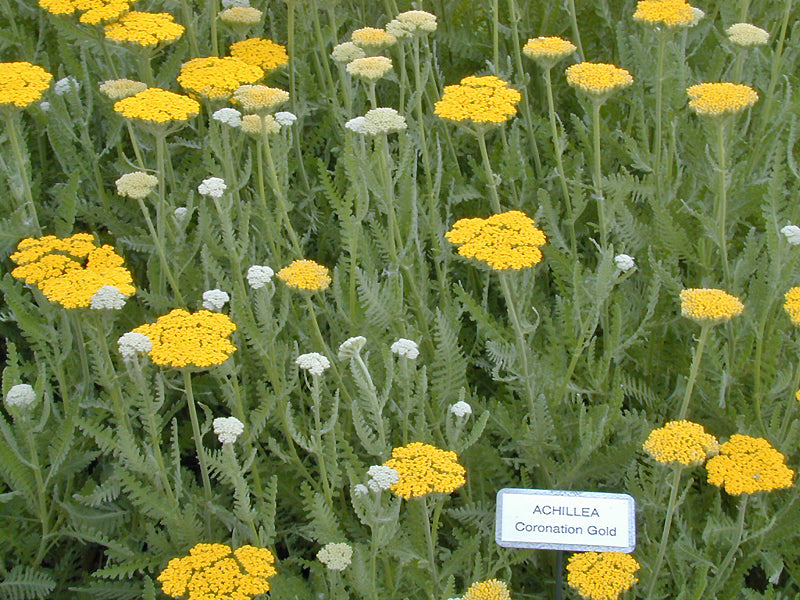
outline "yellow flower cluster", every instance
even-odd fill
[[[27,62],[1,62],[0,67],[0,108],[7,108],[12,107],[23,108],[40,99],[49,86],[53,76],[41,67]]]
[[[189,97],[164,90],[160,88],[148,88],[140,92],[118,101],[114,104],[114,110],[118,113],[127,118],[137,119],[151,123],[162,124],[174,121],[185,121],[199,114],[200,106],[198,102]]]
[[[540,63],[547,68],[551,67],[560,60],[570,55],[576,51],[576,46],[569,41],[559,37],[552,36],[550,37],[541,37],[529,39],[522,49],[524,54]]]
[[[39,6],[52,14],[59,15],[70,15],[76,12],[81,12],[80,22],[90,24],[96,24],[116,19],[129,10],[133,0],[39,0]]]
[[[800,286],[793,287],[784,295],[785,299],[784,308],[794,325],[800,326]]]
[[[484,219],[478,218],[467,218],[456,221],[451,230],[444,235],[451,243],[459,245],[458,252],[461,256],[477,259],[487,263],[494,270],[519,269],[532,266],[540,262],[543,256],[539,247],[546,242],[546,236],[535,224],[534,220],[520,211],[507,211]]]
[[[231,102],[241,105],[245,111],[259,113],[271,111],[289,100],[289,93],[283,90],[262,85],[244,85],[239,87],[235,90]]]
[[[351,41],[362,48],[373,49],[377,49],[393,45],[397,42],[397,38],[383,29],[369,27],[365,27],[354,31],[351,36]]]
[[[291,287],[302,290],[319,291],[327,289],[332,281],[328,268],[312,260],[303,259],[293,261],[290,265],[281,269],[277,274],[278,278]]]
[[[27,238],[22,240],[10,258],[18,265],[11,274],[28,284],[37,286],[48,299],[67,308],[90,307],[93,295],[104,286],[114,286],[124,297],[135,293],[130,272],[124,267],[122,258],[108,245],[98,246],[92,234],[77,234],[63,239],[50,235],[39,238]]]
[[[715,117],[735,114],[753,106],[759,98],[758,94],[751,86],[726,82],[720,83],[702,83],[687,88],[687,93],[690,99],[689,105],[698,115]]]
[[[639,580],[634,576],[640,567],[638,561],[628,554],[617,552],[584,552],[571,555],[567,565],[567,583],[577,591],[582,597],[593,600],[617,600],[622,593],[632,587]]]
[[[603,99],[609,94],[615,91],[632,85],[633,79],[629,72],[612,64],[583,62],[569,66],[566,70],[566,79],[571,86],[584,92],[597,99]]]
[[[517,110],[515,105],[522,99],[519,91],[509,87],[507,82],[495,76],[469,76],[462,79],[459,84],[446,86],[441,99],[435,103],[434,111],[439,117],[456,121],[471,121],[477,123],[501,124],[516,114]]]
[[[132,11],[125,14],[117,21],[105,26],[105,37],[116,42],[134,44],[143,47],[153,47],[163,42],[171,42],[177,40],[184,33],[184,27],[176,22],[170,13],[153,13],[138,11]]]
[[[766,439],[752,437],[735,433],[727,442],[721,445],[719,455],[709,459],[706,465],[709,483],[721,487],[730,495],[750,494],[760,491],[768,491],[791,487],[793,482],[794,471],[785,465],[785,456],[773,447]]]
[[[718,323],[742,314],[744,306],[738,298],[720,289],[706,288],[699,289],[689,288],[680,291],[681,311],[682,315],[701,323]]]
[[[237,349],[228,338],[236,330],[236,326],[227,315],[206,310],[191,313],[182,309],[175,309],[166,315],[159,317],[155,323],[142,325],[132,330],[135,333],[141,333],[148,337],[152,344],[152,348],[148,354],[153,362],[159,365],[175,367],[198,367],[203,368],[221,364]]]
[[[668,422],[664,427],[652,430],[642,448],[655,460],[662,463],[678,462],[684,465],[693,465],[702,464],[710,456],[718,454],[719,450],[719,443],[713,435],[707,433],[702,425],[685,420]]]
[[[462,596],[462,600],[510,600],[511,596],[506,583],[496,579],[492,579],[473,583]]]
[[[231,57],[198,57],[190,60],[183,64],[177,79],[182,87],[198,95],[213,99],[228,99],[238,87],[244,84],[252,84],[264,77],[264,72],[260,67],[249,64],[237,58]]]
[[[466,483],[465,475],[466,470],[458,461],[458,455],[454,452],[441,449],[431,445],[419,442],[414,442],[405,446],[394,448],[392,452],[392,456],[383,466],[395,469],[400,479],[389,488],[398,496],[407,499],[423,496],[431,492],[451,493]]]
[[[641,0],[637,3],[637,7],[632,18],[650,25],[674,27],[684,26],[688,27],[695,21],[695,15],[692,6],[683,0]]]
[[[223,544],[211,544],[199,543],[189,550],[189,556],[172,559],[157,578],[161,584],[164,593],[175,598],[185,598],[189,600],[249,600],[254,596],[266,593],[270,588],[269,579],[276,573],[274,556],[268,549],[245,545],[233,551],[231,547]]]
[[[250,38],[231,44],[229,51],[230,55],[251,65],[261,68],[263,71],[268,72],[287,65],[289,58],[285,47],[269,39],[257,38]]]

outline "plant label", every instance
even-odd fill
[[[628,553],[633,551],[636,543],[635,520],[635,501],[629,494],[505,488],[497,492],[496,537],[497,544],[504,547],[583,551],[615,551]]]

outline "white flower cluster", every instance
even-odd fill
[[[407,127],[406,119],[393,108],[376,108],[368,111],[365,115],[364,127],[368,135],[388,134],[405,130]]]
[[[362,336],[356,336],[354,337],[350,337],[341,344],[338,349],[338,356],[339,360],[352,359],[361,351],[366,343],[366,338]]]
[[[138,354],[149,353],[152,349],[152,343],[149,337],[144,334],[136,332],[127,332],[120,337],[117,342],[119,351],[124,360],[130,360]]]
[[[123,175],[115,181],[117,192],[120,196],[133,198],[138,200],[144,198],[152,192],[158,184],[158,178],[145,172],[137,171]]]
[[[345,128],[362,135],[366,135],[365,120],[365,116],[359,116],[349,120],[345,124]]]
[[[346,65],[346,70],[350,75],[364,79],[368,81],[375,81],[387,75],[393,68],[392,59],[382,56],[370,56],[363,58],[358,58],[351,61]]]
[[[451,405],[449,409],[452,414],[459,418],[464,418],[472,414],[472,408],[470,404],[464,401],[459,401],[452,405]]]
[[[366,57],[366,52],[354,43],[350,41],[336,45],[333,49],[331,54],[331,58],[338,63],[348,63],[354,60]]]
[[[737,23],[726,28],[726,33],[731,42],[739,46],[748,47],[767,44],[770,34],[765,30],[749,23]]]
[[[423,35],[437,30],[437,17],[434,15],[425,11],[417,10],[411,10],[399,14],[391,21],[386,26],[386,31],[398,38],[402,38],[409,37],[415,34]]]
[[[189,212],[187,207],[177,207],[173,213],[174,218],[180,225],[185,221],[187,217]]]
[[[252,289],[258,289],[262,288],[271,281],[271,279],[274,275],[273,269],[268,266],[262,265],[252,265],[248,270],[246,275],[248,283]]]
[[[636,266],[634,258],[626,254],[620,254],[615,256],[614,261],[617,268],[621,271],[626,272],[632,269]]]
[[[28,384],[19,384],[12,386],[6,395],[5,401],[8,406],[21,409],[25,409],[31,406],[36,400],[36,395],[33,387]]]
[[[783,227],[780,231],[781,234],[785,236],[787,240],[790,245],[796,245],[800,244],[800,227],[793,225],[788,225]]]
[[[390,350],[395,354],[402,357],[405,357],[412,360],[417,358],[419,354],[418,344],[410,339],[400,338],[391,345]]]
[[[213,429],[221,444],[227,444],[234,443],[244,430],[244,425],[240,420],[235,417],[222,417],[213,419]]]
[[[297,120],[297,116],[293,113],[288,111],[279,111],[274,114],[275,120],[283,127],[290,127]]]
[[[223,308],[225,304],[229,302],[230,298],[228,293],[218,289],[213,289],[204,292],[202,296],[203,300],[202,306],[209,311],[219,311]]]
[[[391,486],[399,481],[399,475],[395,469],[380,465],[373,465],[368,469],[367,474],[370,478],[367,483],[368,488],[375,492],[380,492],[384,490],[388,490]]]
[[[214,177],[209,177],[202,181],[198,188],[198,192],[202,195],[214,198],[220,198],[228,187],[222,178]]]
[[[113,310],[119,310],[123,308],[126,302],[127,296],[121,293],[118,288],[112,285],[102,285],[91,298],[90,304],[90,308],[96,310],[108,309]]]
[[[236,128],[241,124],[241,112],[233,108],[220,108],[211,115],[213,119],[223,124]]]
[[[336,571],[342,571],[350,565],[352,560],[353,550],[349,544],[345,543],[327,543],[316,555],[319,561],[325,565],[328,569]]]
[[[78,91],[80,87],[80,84],[74,76],[67,76],[57,81],[54,85],[54,93],[60,96],[64,95],[72,91]]]
[[[308,371],[315,376],[321,376],[330,366],[330,361],[323,355],[319,353],[314,352],[303,354],[297,357],[296,363],[300,368]]]

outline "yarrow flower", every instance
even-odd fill
[[[403,131],[407,129],[406,119],[393,108],[375,108],[370,110],[365,114],[363,124],[366,135],[374,135],[387,134]]]
[[[120,196],[133,198],[138,200],[143,199],[148,195],[154,191],[158,184],[158,178],[142,171],[137,171],[123,175],[115,181],[117,192]]]
[[[198,192],[202,195],[217,199],[221,198],[227,188],[227,186],[223,179],[218,177],[209,177],[202,181],[198,188]]]
[[[184,27],[174,21],[174,17],[168,13],[153,13],[138,11],[132,11],[123,15],[115,22],[105,26],[105,37],[110,40],[121,43],[127,43],[143,47],[154,47],[160,43],[167,43],[177,40],[184,32]]]
[[[123,258],[116,253],[110,245],[97,246],[92,234],[76,234],[64,239],[51,235],[38,238],[27,238],[22,240],[10,258],[19,266],[12,270],[12,276],[21,279],[27,284],[37,286],[49,300],[67,308],[90,308],[94,294],[103,286],[113,286],[125,297],[132,295],[137,290],[132,284],[131,273],[125,268]]]
[[[164,124],[179,121],[187,121],[200,113],[200,104],[194,99],[159,88],[147,88],[141,92],[117,101],[114,105],[114,111],[127,118],[137,119],[152,124]]]
[[[282,89],[270,87],[262,85],[242,85],[235,90],[231,101],[241,106],[246,112],[254,112],[260,115],[268,113],[289,100],[289,93]]]
[[[680,291],[681,311],[682,316],[689,318],[703,324],[713,324],[731,319],[742,314],[744,307],[739,298],[719,289],[701,289],[690,288]]]
[[[458,461],[458,455],[454,452],[437,448],[431,445],[419,442],[413,442],[405,446],[393,448],[392,457],[383,464],[397,471],[400,480],[389,488],[394,494],[406,500],[435,492],[444,493],[451,493],[466,483],[465,475],[466,470]]]
[[[365,27],[354,31],[351,35],[351,41],[358,46],[371,50],[375,50],[387,47],[397,43],[397,38],[386,31],[385,30],[371,27]]]
[[[450,242],[458,246],[458,253],[462,256],[483,261],[495,270],[518,269],[532,266],[540,262],[543,256],[539,247],[546,242],[546,235],[535,226],[535,221],[520,211],[507,211],[485,219],[477,218],[467,218],[456,221],[451,230],[444,235]]]
[[[85,24],[91,24],[95,25],[117,20],[122,15],[131,9],[132,0],[95,0],[92,7],[87,10],[80,16],[79,21]],[[78,0],[82,6],[86,6],[87,2]]]
[[[293,125],[297,120],[297,116],[293,113],[288,111],[279,111],[274,114],[275,120],[283,127],[289,127]]]
[[[232,44],[229,49],[230,55],[247,63],[261,68],[265,72],[269,72],[284,66],[288,64],[289,58],[285,47],[269,39],[257,38],[249,38]]]
[[[566,567],[567,573],[567,583],[577,591],[582,597],[592,600],[617,600],[622,593],[632,587],[639,580],[634,576],[640,567],[638,561],[630,555],[619,552],[583,552],[574,554],[569,559]]]
[[[266,593],[270,588],[269,579],[276,574],[274,555],[267,549],[246,545],[234,550],[228,545],[199,543],[190,549],[188,556],[172,559],[156,579],[162,584],[162,591],[169,596],[189,600],[207,600],[211,597],[221,600],[249,600],[254,597]]]
[[[449,411],[458,418],[464,418],[472,414],[472,408],[470,404],[464,401],[459,401],[450,406]]]
[[[506,583],[496,579],[492,579],[484,581],[472,583],[460,600],[511,600],[510,592]]]
[[[206,310],[191,313],[182,309],[175,309],[166,315],[159,317],[155,323],[141,325],[131,331],[143,334],[149,338],[153,346],[148,354],[154,363],[162,366],[206,368],[221,364],[237,349],[229,340],[229,336],[236,330],[236,326],[227,315]]]
[[[2,62],[0,66],[0,108],[24,108],[41,99],[43,94],[48,88],[52,79],[52,75],[41,67],[27,62]]]
[[[339,571],[343,571],[351,564],[353,551],[352,547],[346,543],[327,543],[316,555],[318,560],[322,563],[330,570]]]
[[[393,68],[392,62],[390,58],[382,56],[369,56],[371,57],[357,58],[347,63],[346,70],[348,74],[370,81],[375,81],[387,75]]]
[[[700,116],[720,117],[735,114],[753,106],[759,99],[758,93],[748,85],[725,82],[720,83],[702,83],[687,88],[687,93],[690,99],[689,106]]]
[[[242,84],[252,84],[264,77],[264,72],[261,68],[234,57],[222,57],[195,57],[182,65],[177,79],[179,84],[185,89],[197,95],[212,99],[228,99]]]
[[[560,37],[551,36],[549,37],[542,37],[532,38],[527,41],[522,50],[524,54],[538,63],[544,68],[548,69],[553,67],[556,63],[573,54],[577,48],[573,43]]]
[[[770,34],[765,30],[749,23],[736,23],[726,29],[726,34],[731,42],[739,46],[748,47],[767,44]]]
[[[350,337],[341,344],[338,349],[338,356],[339,360],[344,360],[354,358],[363,348],[366,343],[366,338],[362,336],[357,336],[353,337]]]
[[[34,388],[28,384],[17,384],[10,388],[5,397],[5,401],[8,406],[19,409],[26,409],[34,404],[36,400],[36,394]]]
[[[212,119],[231,127],[240,127],[242,114],[241,112],[233,108],[226,107],[219,109],[212,114]]]
[[[332,280],[326,267],[312,260],[304,259],[299,259],[294,261],[289,265],[281,269],[277,274],[278,278],[291,287],[299,290],[318,291],[326,289],[330,284]]]
[[[323,355],[319,353],[313,352],[299,355],[295,361],[299,368],[303,369],[316,376],[321,376],[330,366],[330,361]]]
[[[221,444],[230,444],[235,443],[238,438],[244,431],[244,425],[240,420],[232,416],[230,417],[221,417],[213,419],[213,429]]]
[[[391,21],[386,26],[386,31],[397,38],[406,38],[415,35],[425,35],[436,30],[438,25],[436,15],[420,10],[411,10],[399,14]]]
[[[382,491],[387,490],[399,482],[399,474],[395,469],[382,465],[373,465],[368,469],[367,474],[369,478],[367,484],[368,488],[374,492],[378,493]]]
[[[798,286],[793,287],[784,295],[785,299],[784,308],[794,325],[800,326],[800,287]]]
[[[702,425],[685,420],[668,422],[663,427],[652,430],[642,448],[655,460],[661,463],[676,462],[685,465],[696,465],[704,463],[708,457],[719,453],[719,443],[713,435],[707,433]]]
[[[615,264],[620,271],[626,272],[632,269],[636,266],[634,258],[626,254],[619,254],[614,257]]]
[[[252,289],[258,289],[262,288],[271,281],[271,279],[274,275],[274,271],[269,266],[259,265],[252,265],[248,270],[246,275],[248,283]]]
[[[708,482],[722,488],[730,495],[751,494],[760,491],[768,491],[792,487],[794,471],[785,465],[785,456],[773,447],[766,439],[734,434],[729,440],[720,446],[719,455],[709,459],[706,465],[708,473]]]
[[[62,96],[72,91],[76,91],[80,88],[80,84],[74,76],[67,76],[57,81],[53,87],[53,92],[57,95]]]
[[[391,352],[399,356],[407,358],[412,360],[417,358],[419,354],[418,344],[412,340],[401,338],[394,342],[393,342],[390,348]]]
[[[800,227],[793,225],[788,225],[781,228],[780,233],[784,235],[790,245],[800,245]]]
[[[104,285],[97,290],[91,298],[89,307],[94,310],[119,310],[123,308],[128,297],[122,293],[114,285]]]
[[[348,42],[350,41],[335,45],[331,53],[331,58],[338,63],[348,63],[354,60],[364,58],[366,57],[366,52],[361,48],[352,42]]]
[[[640,21],[646,24],[655,26],[678,27],[682,26],[687,27],[691,25],[695,18],[692,6],[683,0],[641,0],[637,3],[637,7],[632,19]]]
[[[469,121],[482,124],[500,124],[517,114],[516,104],[521,100],[521,93],[514,89],[509,87],[507,82],[495,76],[469,76],[462,79],[459,84],[445,86],[442,98],[435,103],[434,111],[437,116],[457,122]]]
[[[345,128],[346,128],[358,134],[366,135],[366,120],[364,116],[359,116],[349,120],[345,124]]]
[[[119,351],[124,360],[129,360],[140,354],[146,354],[150,352],[153,346],[149,337],[141,333],[135,332],[127,332],[120,337],[117,342]]]
[[[242,117],[240,128],[243,133],[255,137],[260,137],[262,133],[271,134],[275,134],[279,132],[281,127],[277,120],[271,115],[267,114],[263,115],[253,114],[249,114]]]
[[[605,101],[612,92],[631,86],[633,82],[633,78],[629,72],[612,64],[583,62],[572,65],[566,69],[566,78],[569,85],[589,95],[594,101],[601,102]]]
[[[110,99],[115,101],[132,96],[147,89],[147,85],[142,82],[123,78],[123,79],[106,80],[99,85],[99,91]]]
[[[235,28],[247,28],[251,26],[256,25],[261,21],[263,15],[262,11],[252,7],[235,6],[222,11],[217,15],[221,21]]]
[[[230,298],[228,293],[218,289],[212,289],[204,292],[202,296],[203,300],[202,306],[209,311],[219,311],[229,302]]]

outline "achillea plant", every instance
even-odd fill
[[[621,594],[632,587],[638,580],[635,575],[640,567],[638,561],[630,555],[617,552],[584,552],[573,554],[569,559],[566,566],[567,574],[567,583],[578,592],[580,596],[589,600],[617,600]]]
[[[765,439],[735,433],[729,440],[720,446],[719,455],[711,458],[706,465],[708,472],[708,482],[721,488],[730,495],[752,494],[761,491],[769,491],[792,487],[795,472],[785,465],[786,458]]]
[[[43,68],[28,62],[2,62],[0,66],[0,108],[24,108],[41,99],[43,94],[49,87],[53,76]]]
[[[516,104],[521,100],[521,94],[516,90],[510,87],[507,82],[495,76],[469,76],[462,79],[459,84],[446,86],[441,99],[436,102],[434,111],[436,115],[442,118],[458,122],[469,122],[477,124],[501,124],[517,114]]]
[[[289,58],[285,46],[268,39],[258,38],[250,38],[231,44],[229,50],[230,56],[262,69],[266,74],[288,64]]]
[[[306,259],[294,260],[290,265],[279,270],[276,276],[290,287],[300,290],[315,291],[319,291],[327,289],[332,280],[326,267],[312,260]]]
[[[154,47],[160,44],[174,42],[183,35],[185,28],[180,24],[175,22],[173,16],[169,13],[153,13],[138,11],[132,11],[125,14],[117,21],[105,26],[105,37],[113,42],[128,44],[144,48]]]
[[[140,92],[117,101],[114,105],[114,111],[127,118],[134,119],[150,124],[160,125],[186,121],[198,115],[201,107],[197,101],[186,96],[158,88],[148,88]]]
[[[719,452],[719,443],[713,435],[707,433],[702,425],[688,421],[670,421],[662,427],[652,431],[643,445],[643,449],[656,461],[662,463],[679,463],[686,466],[702,464],[710,456],[716,456]]]
[[[458,461],[458,457],[455,452],[440,449],[434,446],[419,442],[413,442],[405,446],[394,448],[392,452],[392,458],[385,462],[383,466],[393,469],[399,477],[398,481],[389,487],[393,493],[407,500],[435,492],[447,494],[451,493],[466,483],[465,475],[466,471]]]
[[[264,72],[262,68],[235,57],[200,57],[189,60],[182,65],[177,80],[182,87],[195,95],[211,99],[227,99],[233,94],[235,90],[244,84],[253,84],[263,78]]]

